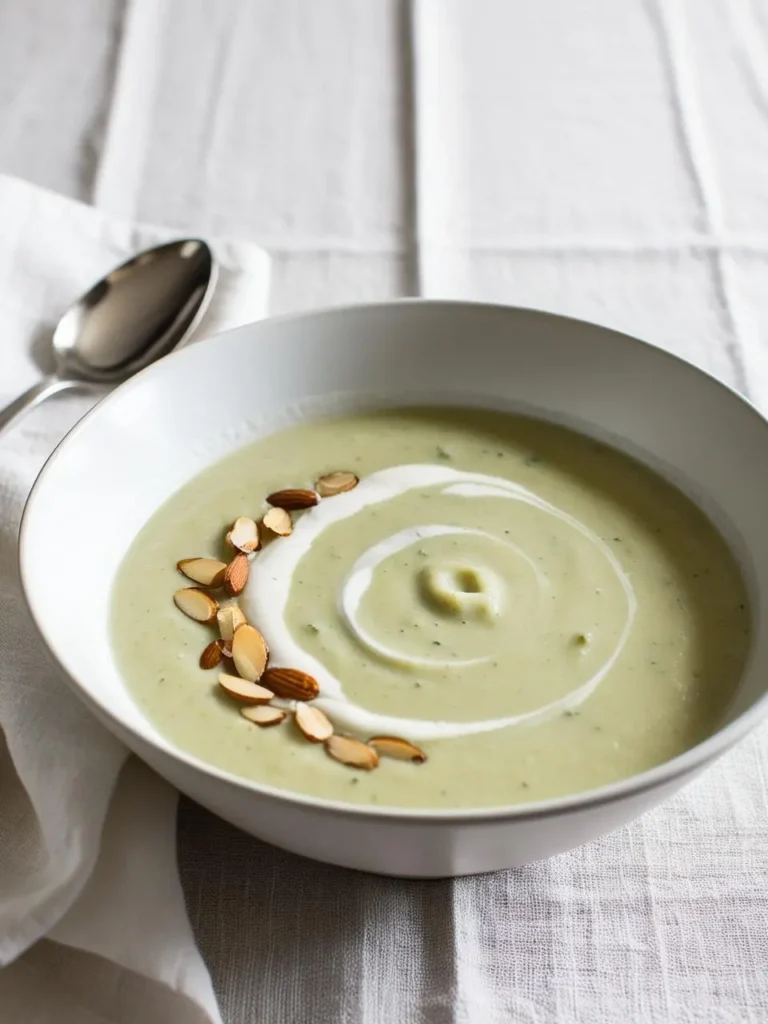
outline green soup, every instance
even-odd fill
[[[648,769],[686,750],[713,732],[722,719],[746,659],[750,625],[744,586],[730,550],[702,512],[669,483],[618,451],[546,422],[502,414],[453,409],[398,409],[301,424],[265,438],[208,469],[171,498],[146,524],[126,556],[115,584],[112,613],[113,642],[122,672],[139,706],[171,742],[212,764],[248,779],[307,794],[357,803],[426,808],[479,807],[538,800],[589,789]],[[302,736],[289,715],[278,728],[260,728],[247,721],[217,684],[217,672],[199,668],[200,652],[218,633],[181,615],[171,597],[184,583],[175,562],[200,555],[231,559],[223,537],[238,515],[261,519],[267,494],[283,488],[311,488],[318,476],[338,468],[357,474],[359,485],[294,515],[294,533],[267,540],[251,562],[250,581],[237,602],[270,644],[271,664],[301,669],[319,680],[321,706],[338,731],[357,736],[394,735],[418,744],[428,757],[421,765],[385,758],[369,773],[345,767]]]

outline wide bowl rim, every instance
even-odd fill
[[[398,821],[428,825],[500,823],[566,816],[618,802],[670,784],[707,766],[751,732],[768,714],[768,690],[740,714],[693,747],[652,768],[605,785],[547,800],[473,808],[438,809],[356,804],[309,795],[246,779],[224,770],[172,745],[163,737],[146,737],[116,714],[106,702],[95,699],[67,669],[37,612],[30,592],[33,573],[29,563],[29,516],[52,466],[64,450],[77,442],[79,435],[102,411],[170,360],[181,364],[202,348],[213,355],[213,342],[265,324],[271,325],[344,314],[374,314],[400,306],[457,307],[501,313],[531,313],[563,322],[608,331],[626,343],[650,350],[656,358],[669,360],[683,367],[686,372],[700,376],[744,406],[768,431],[768,421],[747,396],[692,362],[652,342],[599,323],[534,307],[475,300],[404,297],[374,302],[337,305],[265,318],[217,333],[199,343],[183,347],[148,366],[112,390],[73,425],[49,455],[36,478],[24,504],[18,539],[18,560],[23,595],[33,623],[46,650],[76,696],[134,752],[146,745],[189,769],[248,794],[286,803],[297,808],[355,818]],[[750,663],[749,657],[742,672],[742,678]],[[141,716],[152,725],[140,709]]]

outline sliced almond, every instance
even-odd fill
[[[324,713],[319,708],[307,703],[300,702],[295,707],[295,721],[298,728],[307,739],[316,743],[324,742],[333,735],[333,725]]]
[[[390,736],[377,736],[368,740],[368,744],[375,749],[380,756],[409,761],[416,763],[424,763],[427,759],[427,755],[417,746],[402,738]]]
[[[272,667],[267,669],[262,678],[263,683],[274,691],[276,695],[282,698],[303,701],[309,701],[315,699],[319,693],[319,686],[314,677],[300,670],[287,668]],[[243,631],[239,629],[236,639]]]
[[[203,623],[211,622],[215,618],[218,607],[216,600],[207,593],[197,588],[184,588],[176,591],[173,599],[178,608],[185,614],[196,621]]]
[[[218,678],[219,685],[229,696],[244,703],[251,704],[266,704],[275,696],[270,690],[255,682],[243,679],[227,673],[221,673]]]
[[[325,741],[326,752],[334,759],[348,766],[365,770],[371,770],[377,767],[379,763],[379,756],[374,749],[355,737],[334,734]]]
[[[177,569],[190,579],[203,586],[217,588],[223,584],[225,571],[227,567],[225,563],[215,559],[203,557],[180,560],[177,564]]]
[[[268,656],[268,648],[263,636],[255,627],[247,624],[241,626],[235,633],[231,644],[232,656],[239,674],[245,679],[253,681],[259,680],[265,672]]]
[[[232,546],[245,553],[249,553],[257,551],[260,546],[258,527],[255,521],[247,517],[239,517],[235,522],[231,530],[227,536]]]
[[[249,564],[247,555],[241,552],[239,552],[226,568],[224,579],[224,587],[227,593],[232,596],[238,596],[243,590],[247,582],[249,574]]]
[[[324,498],[334,496],[352,489],[358,484],[359,480],[357,476],[353,473],[348,471],[334,471],[323,476],[318,479],[315,486],[319,495]]]
[[[221,638],[227,646],[230,646],[236,630],[247,621],[245,615],[237,604],[232,604],[219,608],[217,614],[218,626]]]
[[[285,489],[273,493],[268,496],[266,500],[269,504],[289,511],[309,508],[317,504],[319,500],[318,494],[315,491],[307,489]]]
[[[277,725],[281,723],[286,717],[286,712],[279,708],[261,704],[242,708],[240,714],[248,720],[262,727]]]
[[[223,641],[219,640],[214,640],[206,646],[201,654],[199,661],[200,668],[206,670],[215,668],[221,661],[223,650]]]
[[[286,509],[279,507],[272,507],[264,516],[262,521],[264,526],[279,536],[287,536],[291,534],[293,527],[292,520],[290,514]]]

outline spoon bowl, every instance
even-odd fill
[[[214,259],[208,244],[200,240],[189,239],[172,242],[143,252],[116,268],[89,290],[66,311],[53,334],[53,345],[60,373],[77,375],[83,379],[104,382],[119,382],[174,349],[199,322],[208,304],[216,270]]]
[[[54,332],[52,340],[56,369],[0,412],[0,433],[33,406],[61,389],[93,385],[101,387],[117,384],[184,343],[199,323],[210,301],[217,280],[217,266],[209,246],[200,239],[181,239],[144,251],[114,269],[91,288],[66,311]]]

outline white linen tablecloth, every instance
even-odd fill
[[[711,370],[768,410],[768,3],[764,0],[467,0],[218,0],[69,0],[6,1],[0,8],[0,168],[80,198],[121,216],[254,240],[269,249],[274,261],[273,312],[415,292],[488,298],[576,314],[647,337]],[[267,847],[183,801],[179,823],[179,867],[193,928],[210,970],[226,1024],[392,1024],[481,1024],[638,1021],[665,1024],[768,1021],[768,731],[762,729],[670,803],[610,837],[550,861],[494,876],[430,883],[383,880],[318,865]]]

